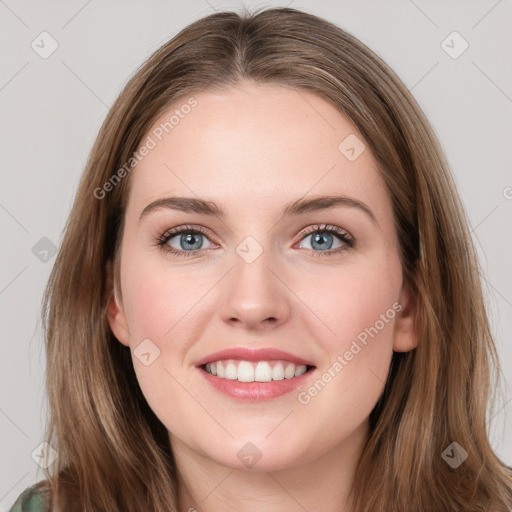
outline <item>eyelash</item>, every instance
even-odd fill
[[[167,245],[168,240],[180,234],[201,234],[209,238],[209,233],[199,226],[184,226],[170,229],[165,232],[156,240],[156,244],[159,248],[167,253],[180,257],[186,257],[194,256],[205,249],[198,249],[191,251],[178,250]],[[323,232],[334,233],[346,246],[325,251],[316,251],[312,249],[307,249],[316,255],[327,256],[342,252],[355,246],[355,239],[344,230],[336,226],[324,224],[322,225],[314,225],[306,229],[300,241],[307,236],[319,232]]]

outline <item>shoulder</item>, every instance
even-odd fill
[[[41,488],[41,483],[38,483],[24,490],[18,497],[13,505],[8,512],[48,512],[49,510],[48,504],[45,496]]]

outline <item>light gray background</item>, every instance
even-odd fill
[[[1,167],[0,212],[1,238],[0,296],[2,339],[0,390],[0,511],[8,509],[22,490],[45,476],[30,455],[43,440],[44,402],[44,357],[39,320],[41,295],[55,257],[43,263],[31,250],[44,236],[58,246],[81,172],[102,120],[127,79],[154,50],[192,21],[215,10],[238,9],[243,3],[216,0],[170,1],[112,1],[88,0],[54,1],[0,0],[0,50]],[[324,17],[353,33],[382,57],[396,71],[423,107],[444,147],[468,214],[484,273],[489,311],[506,379],[490,423],[491,444],[506,463],[512,464],[512,348],[510,337],[512,330],[512,222],[511,134],[512,130],[511,0],[435,1],[420,0],[380,1],[293,1],[286,3],[244,2],[247,7],[289,5]],[[43,30],[49,32],[60,46],[48,59],[42,59],[30,46]],[[469,43],[469,48],[455,60],[445,52],[440,43],[455,30]]]

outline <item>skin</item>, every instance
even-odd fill
[[[352,162],[337,147],[350,133],[365,141],[348,119],[319,95],[282,86],[243,84],[221,94],[206,92],[195,94],[198,104],[133,170],[121,254],[121,289],[111,299],[108,313],[110,325],[117,339],[133,351],[146,338],[160,350],[159,356],[147,367],[134,355],[133,364],[142,390],[152,410],[167,428],[180,474],[180,510],[215,511],[352,510],[349,492],[358,459],[368,435],[368,417],[384,388],[393,351],[409,351],[418,344],[414,326],[415,304],[403,283],[391,202],[369,146]],[[300,404],[295,391],[269,401],[242,403],[219,393],[206,383],[195,367],[196,360],[227,347],[276,347],[314,362],[318,378],[350,347],[353,340],[397,303],[403,307],[308,404]],[[290,200],[322,195],[342,194],[364,202],[374,213],[377,224],[360,209],[341,206],[282,219],[282,209]],[[153,200],[171,196],[190,196],[214,201],[228,212],[225,219],[167,209],[151,212],[139,222],[141,211]],[[210,234],[191,241],[203,244],[198,255],[172,256],[155,243],[167,229],[190,224],[205,228]],[[312,235],[302,230],[318,224],[336,225],[356,239],[356,246],[335,254],[317,256],[323,249],[313,248]],[[257,240],[264,252],[249,264],[235,250],[248,235]],[[250,468],[236,456],[248,441],[261,453],[261,459]],[[178,234],[168,244],[187,252]],[[165,120],[186,98],[172,106],[153,126]],[[332,233],[332,248],[347,246]]]

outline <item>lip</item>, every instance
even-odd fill
[[[271,400],[301,388],[316,372],[316,367],[312,362],[284,351],[272,348],[261,348],[257,349],[244,347],[236,347],[215,352],[197,361],[196,367],[206,382],[216,390],[231,398],[241,401],[259,402]],[[235,380],[219,378],[207,372],[202,366],[208,363],[228,359],[251,361],[261,361],[284,360],[300,365],[305,365],[310,368],[307,372],[297,377],[267,382],[242,382]]]
[[[300,365],[315,366],[313,362],[306,360],[287,352],[272,348],[261,348],[257,349],[242,347],[236,347],[222,350],[208,355],[199,360],[195,363],[197,367],[199,367],[207,363],[223,360],[232,359],[250,361],[260,361],[285,360]]]
[[[274,399],[298,389],[304,386],[307,380],[317,373],[316,368],[312,368],[305,373],[297,377],[267,382],[243,382],[217,377],[207,372],[199,365],[198,370],[205,380],[210,385],[216,390],[233,399],[244,402],[260,402]]]

